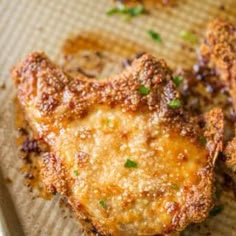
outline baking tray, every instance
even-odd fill
[[[201,39],[206,23],[216,17],[225,17],[236,22],[236,0],[175,0],[171,6],[163,6],[157,1],[148,1],[149,6],[155,6],[149,8],[150,15],[143,15],[127,21],[121,16],[109,16],[105,14],[106,10],[112,7],[112,1],[102,0],[50,0],[0,0],[0,98],[0,223],[0,235],[27,236],[52,236],[57,235],[68,236],[81,235],[80,225],[63,209],[59,205],[59,200],[57,196],[49,201],[39,198],[35,198],[35,191],[31,192],[24,184],[24,177],[19,170],[22,164],[15,141],[16,134],[15,127],[15,113],[13,103],[14,94],[9,73],[11,66],[31,51],[45,51],[54,61],[59,61],[61,53],[60,49],[64,40],[71,35],[81,35],[93,32],[99,33],[97,39],[104,47],[107,52],[111,51],[117,61],[144,50],[150,52],[160,58],[165,58],[170,66],[176,68],[180,66],[188,67],[196,61],[196,51],[187,49],[183,47],[183,39],[179,36],[182,30],[193,31]],[[223,212],[217,216],[209,219],[204,223],[190,228],[185,231],[184,235],[225,235],[236,235],[236,202],[231,193],[224,193],[222,199],[225,208]],[[160,33],[163,43],[159,45],[150,39],[147,32],[150,28]],[[116,73],[112,66],[109,73]]]

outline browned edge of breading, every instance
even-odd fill
[[[236,24],[233,23],[226,20],[216,19],[209,23],[207,30],[205,40],[201,48],[201,53],[204,61],[212,68],[214,68],[219,75],[219,77],[222,82],[228,90],[232,100],[234,111],[236,111]],[[225,163],[227,167],[233,171],[236,171],[236,137],[232,141],[227,144],[224,153],[227,157]]]
[[[205,62],[209,64],[209,66],[215,68],[219,74],[221,80],[225,83],[234,99],[236,99],[235,87],[236,85],[236,25],[226,20],[217,19],[210,22],[207,28],[205,40],[201,47],[201,54]],[[236,101],[233,101],[234,107]]]
[[[195,121],[195,125],[203,129],[206,140],[206,147],[208,151],[209,155],[208,164],[198,173],[201,177],[201,180],[197,187],[197,188],[190,190],[190,192],[187,196],[186,203],[182,210],[174,221],[174,223],[177,227],[179,231],[183,230],[189,223],[196,223],[200,222],[204,220],[208,217],[209,211],[213,206],[212,197],[214,192],[214,188],[213,184],[214,180],[214,168],[215,160],[219,152],[222,151],[223,127],[223,114],[220,108],[215,108],[201,116],[197,117]]]

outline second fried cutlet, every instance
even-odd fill
[[[206,35],[205,41],[201,48],[201,53],[205,62],[207,62],[208,66],[215,69],[218,74],[220,79],[228,90],[231,97],[235,113],[236,111],[236,26],[234,23],[224,20],[217,19],[210,23],[207,30]],[[236,137],[230,142],[228,143],[226,147],[224,152],[227,156],[226,165],[230,168],[235,171],[236,169]]]

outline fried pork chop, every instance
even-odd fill
[[[219,75],[219,77],[225,86],[228,90],[231,97],[235,113],[236,111],[236,25],[228,21],[218,19],[211,22],[208,27],[205,41],[201,48],[201,53],[205,62],[211,67],[214,68]],[[227,156],[226,165],[234,171],[236,171],[236,137],[230,142],[228,143],[226,148],[224,152]]]
[[[84,78],[72,78],[61,69],[50,61],[43,53],[33,53],[25,60],[14,67],[12,73],[17,90],[19,100],[25,112],[26,117],[34,132],[36,137],[44,140],[49,146],[51,152],[44,154],[42,169],[45,183],[52,192],[58,192],[67,198],[76,215],[84,224],[87,231],[95,230],[102,235],[162,235],[171,234],[181,231],[190,223],[204,220],[212,206],[213,180],[214,161],[222,145],[223,125],[223,115],[219,109],[215,109],[198,118],[193,118],[187,115],[180,106],[178,93],[171,79],[171,72],[163,60],[157,60],[149,55],[144,55],[138,59],[120,75],[113,78],[99,80]]]
[[[208,63],[209,67],[213,67],[219,75],[221,80],[227,87],[232,98],[232,102],[235,110],[236,110],[236,25],[228,21],[218,19],[211,22],[210,23],[207,30],[204,44],[201,47],[201,53],[204,60]]]

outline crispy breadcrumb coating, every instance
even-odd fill
[[[227,88],[232,99],[232,103],[235,111],[236,111],[236,26],[234,23],[224,20],[217,19],[210,23],[207,30],[206,35],[205,41],[201,48],[201,52],[204,60],[208,63],[208,65],[216,70],[219,75],[219,77]],[[226,164],[228,167],[234,171],[236,170],[236,137],[230,142],[228,143],[224,152],[227,157]]]
[[[206,218],[212,206],[212,201],[215,158],[222,147],[223,125],[223,116],[221,110],[215,109],[200,117],[194,118],[190,116],[182,109],[179,95],[171,79],[172,74],[165,62],[146,54],[134,61],[130,67],[120,75],[102,80],[98,80],[79,77],[73,78],[68,75],[60,68],[54,64],[42,53],[32,53],[25,60],[14,67],[12,74],[17,90],[18,97],[36,137],[43,139],[50,147],[50,152],[44,155],[44,162],[42,168],[45,183],[52,192],[58,192],[67,198],[76,215],[84,224],[87,231],[97,232],[103,235],[157,235],[175,234],[183,229],[192,222],[200,222]]]

